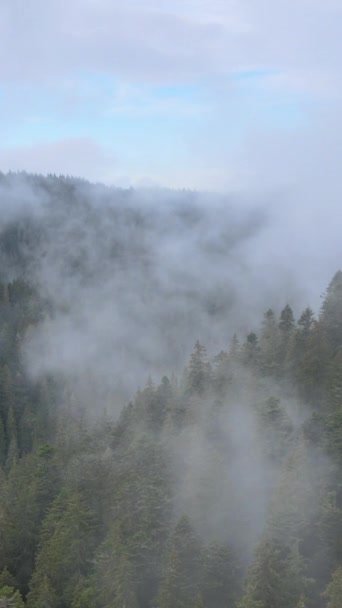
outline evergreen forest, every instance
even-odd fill
[[[156,220],[152,207],[136,202],[134,192],[116,192],[68,178],[1,174],[0,269],[0,608],[34,608],[342,608],[342,271],[337,268],[323,294],[320,309],[296,310],[297,303],[285,299],[279,307],[272,300],[248,329],[236,312],[245,302],[236,302],[236,294],[207,282],[192,287],[186,275],[167,284],[168,265],[164,274],[155,272],[151,234],[160,233],[169,260],[174,255],[171,235],[183,230],[185,243],[206,224],[192,192],[172,201],[174,225],[164,232],[162,210]],[[248,238],[261,222],[259,213],[204,244],[202,252],[228,261],[233,242]],[[131,330],[121,330],[129,308]],[[180,287],[182,306],[178,308],[176,284]],[[219,239],[220,253],[213,247]]]

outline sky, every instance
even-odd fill
[[[0,167],[2,171],[15,170],[73,175],[120,186],[164,186],[225,191],[281,188],[296,180],[298,174],[317,175],[317,171],[338,171],[330,166],[330,154],[340,151],[342,139],[339,117],[342,91],[342,2],[338,0],[161,0],[69,0],[66,5],[57,0],[0,0]]]

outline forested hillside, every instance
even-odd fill
[[[156,274],[151,244],[154,221],[160,233],[164,223],[134,203],[130,197],[104,211],[88,202],[95,191],[63,178],[1,176],[1,197],[6,206],[0,237],[0,606],[39,608],[323,608],[342,608],[342,271],[337,271],[327,288],[317,313],[308,308],[296,315],[286,299],[277,311],[266,305],[264,315],[243,333],[236,291],[218,289],[219,283],[208,280],[187,292],[186,274],[167,285],[168,269]],[[203,248],[215,263],[230,258],[234,239],[240,243],[257,225],[259,216],[244,219],[227,234],[215,232]],[[177,210],[176,234],[183,226],[185,243],[191,231],[202,230],[201,216],[190,196],[185,206],[174,200]],[[192,354],[186,355],[185,344],[196,332],[200,339],[195,342]],[[127,289],[126,277],[139,282],[139,292]],[[117,330],[128,318],[133,324],[128,333]],[[136,392],[135,386],[143,374],[147,379]],[[219,258],[214,247],[221,234]],[[180,287],[181,308],[174,288]],[[166,366],[171,372],[158,375]],[[174,256],[170,240],[167,251]],[[152,364],[161,357],[160,368]],[[146,300],[139,309],[139,298]]]

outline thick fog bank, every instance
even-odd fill
[[[262,199],[250,200],[242,197],[166,190],[120,190],[66,178],[19,175],[0,176],[1,273],[5,279],[20,275],[37,284],[41,295],[51,303],[51,314],[28,336],[24,355],[30,371],[34,376],[47,372],[59,372],[84,385],[85,379],[105,392],[114,388],[128,397],[151,373],[155,378],[180,368],[186,360],[197,338],[213,352],[227,348],[234,332],[242,335],[258,326],[263,312],[271,306],[277,311],[288,302],[298,314],[308,303],[320,306],[319,296],[338,264],[340,242],[329,242],[327,255],[321,242],[319,251],[313,237],[317,232],[317,215],[301,223],[297,214],[281,200]]]

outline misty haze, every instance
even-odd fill
[[[342,337],[341,110],[342,4],[337,0],[317,0],[165,1],[70,0],[66,8],[55,0],[25,3],[3,0],[0,7],[0,95],[1,111],[0,172],[0,608],[342,608]]]

